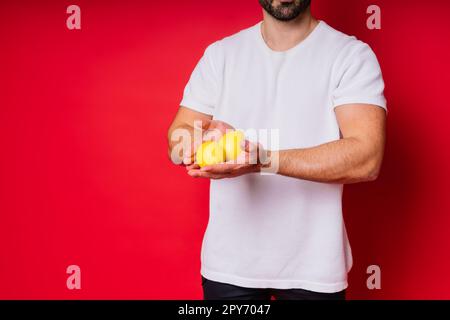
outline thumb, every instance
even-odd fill
[[[249,153],[254,152],[258,150],[258,145],[248,140],[242,140],[240,145],[241,147],[244,151]]]

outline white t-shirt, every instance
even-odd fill
[[[261,22],[208,46],[186,85],[181,105],[214,117],[241,129],[279,129],[279,149],[306,148],[340,139],[339,129],[334,110],[336,106],[352,103],[374,104],[386,109],[386,101],[383,94],[384,84],[377,59],[370,47],[354,37],[345,35],[321,21],[307,38],[291,49],[281,52],[271,50],[261,36]],[[235,178],[210,181],[210,215],[202,246],[201,259],[201,275],[210,280],[246,287],[287,289],[298,288],[320,292],[336,292],[347,288],[347,273],[352,265],[352,256],[343,220],[341,204],[343,185],[320,183],[277,175],[264,175],[254,173]]]

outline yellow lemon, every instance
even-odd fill
[[[241,142],[245,140],[245,137],[243,132],[239,130],[235,130],[235,131],[228,132],[224,135],[221,138],[218,143],[220,148],[223,148],[225,152],[225,156],[227,161],[234,160],[236,160],[239,155],[242,151],[241,146]]]
[[[207,141],[202,144],[197,150],[196,155],[196,160],[197,164],[201,167],[220,163],[224,162],[225,158],[223,147],[222,149],[217,142],[213,141]]]

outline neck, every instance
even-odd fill
[[[295,46],[305,39],[314,29],[319,22],[311,15],[309,8],[292,21],[280,21],[274,18],[265,11],[263,11],[264,17],[261,29],[263,37],[267,45],[274,51],[285,51]]]

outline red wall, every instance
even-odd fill
[[[208,213],[208,182],[190,179],[182,169],[170,165],[166,153],[166,130],[176,110],[189,75],[206,46],[213,41],[256,23],[262,16],[257,0],[235,1],[75,1],[82,9],[82,31],[69,31],[65,25],[67,1],[5,1],[0,2],[0,287],[0,298],[105,298],[174,299],[201,298],[199,251]],[[346,221],[356,263],[350,275],[349,298],[389,299],[394,298],[450,298],[449,178],[450,134],[448,92],[450,65],[450,27],[448,20],[450,1],[313,0],[313,11],[320,18],[344,32],[354,34],[370,44],[379,57],[387,86],[386,93],[389,104],[387,151],[381,177],[376,182],[346,187],[344,202]],[[366,7],[376,3],[382,8],[382,30],[370,31],[365,27]],[[372,264],[381,265],[383,289],[371,291],[366,288],[366,267]],[[66,267],[71,264],[80,265],[82,273],[82,290],[66,289]]]

